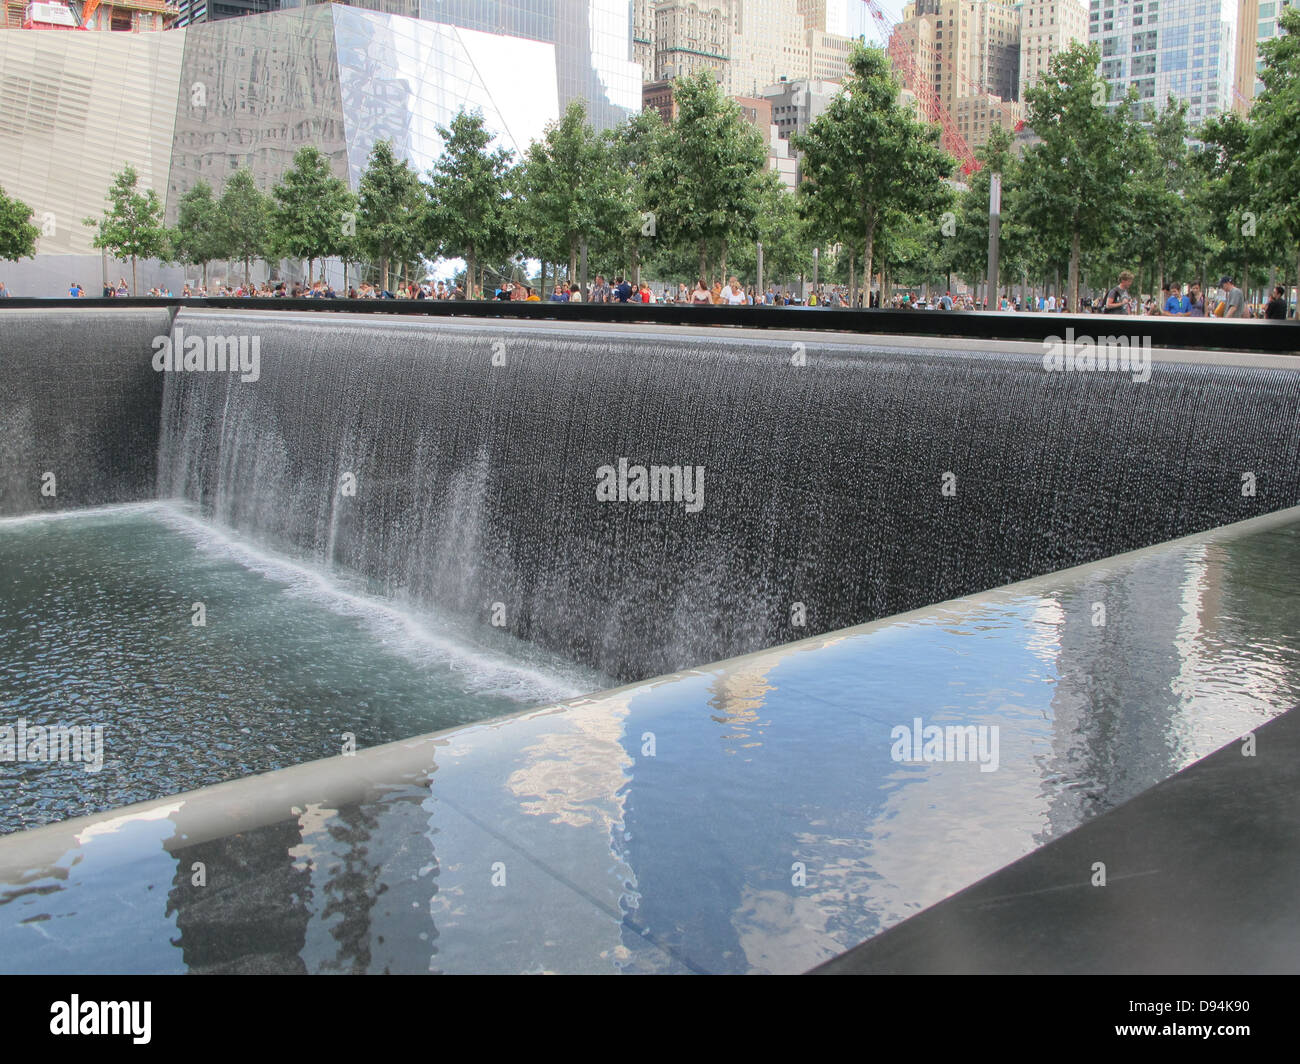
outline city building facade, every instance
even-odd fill
[[[1089,37],[1089,12],[1083,0],[1027,0],[1021,5],[1019,98],[1023,101],[1025,94],[1049,69],[1052,58],[1071,44],[1076,42],[1087,44]]]
[[[891,48],[910,52],[911,63],[895,70],[904,87],[923,98],[927,95],[952,119],[953,125],[971,151],[983,145],[993,123],[1013,131],[1024,115],[1020,102],[1021,74],[1021,6],[994,0],[913,0],[905,6],[902,19],[891,38]]]
[[[1292,0],[1238,0],[1238,14],[1236,36],[1233,105],[1239,113],[1245,114],[1263,87],[1258,75],[1263,66],[1258,52],[1260,45],[1282,34],[1278,23],[1283,11],[1292,4]]]
[[[385,138],[420,172],[429,170],[443,150],[440,132],[463,109],[480,111],[496,145],[521,153],[568,104],[557,44],[338,4],[315,4],[246,17],[208,20],[160,33],[66,33],[19,30],[0,32],[0,80],[6,85],[6,106],[0,112],[0,187],[33,208],[40,235],[37,263],[5,264],[5,280],[12,291],[53,296],[76,276],[89,288],[99,277],[101,256],[83,219],[102,215],[113,176],[127,163],[137,170],[140,188],[153,188],[165,203],[167,223],[175,223],[181,195],[202,178],[219,194],[232,172],[247,166],[261,189],[269,191],[305,144],[320,148],[334,172],[356,189],[374,144]],[[620,76],[630,73],[635,95],[629,106],[617,78],[603,98],[606,124],[641,109],[640,70],[626,58]],[[598,62],[587,66],[592,81],[605,85]],[[570,67],[569,94],[586,78]]]
[[[1089,39],[1101,48],[1101,75],[1111,87],[1111,101],[1122,99],[1132,87],[1140,106],[1161,110],[1169,98],[1188,103],[1187,120],[1195,125],[1233,106],[1234,25],[1226,16],[1226,0],[1090,0]]]

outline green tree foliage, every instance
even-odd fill
[[[106,198],[109,206],[100,218],[86,218],[84,225],[97,229],[92,245],[110,251],[119,259],[130,258],[132,266],[132,294],[138,294],[138,258],[166,258],[169,253],[169,231],[163,223],[163,204],[153,189],[138,190],[138,172],[128,164],[115,178]]]
[[[911,111],[898,103],[899,88],[883,50],[858,45],[849,58],[850,76],[829,106],[802,137],[792,138],[793,147],[803,152],[805,215],[823,230],[840,218],[850,230],[855,219],[858,232],[844,231],[845,242],[861,239],[863,274],[869,287],[876,243],[888,213],[939,217],[949,200],[949,191],[943,180],[952,174],[956,162],[938,146],[940,130],[916,120]]]
[[[361,252],[378,261],[381,288],[389,289],[389,266],[392,261],[409,261],[416,258],[421,241],[421,230],[427,202],[419,177],[406,160],[397,158],[390,140],[380,140],[372,149],[359,189],[356,235],[356,243]],[[340,240],[331,253],[341,255],[352,249],[343,247]],[[344,226],[342,236],[348,237],[350,227]]]
[[[1075,42],[1052,58],[1048,74],[1026,93],[1028,123],[1042,141],[1026,151],[1020,169],[1017,196],[1022,220],[1036,230],[1049,248],[1069,245],[1067,292],[1071,307],[1078,307],[1079,266],[1083,248],[1102,244],[1114,230],[1116,220],[1128,210],[1126,139],[1130,133],[1127,107],[1107,108],[1105,83],[1098,78],[1099,49]]]
[[[1251,199],[1267,217],[1268,226],[1278,232],[1294,256],[1297,283],[1300,287],[1300,185],[1300,10],[1293,6],[1283,11],[1280,21],[1282,35],[1260,45],[1263,68],[1259,76],[1264,86],[1251,111],[1250,149],[1251,155],[1250,173],[1257,195]]]
[[[208,181],[200,180],[183,194],[180,200],[177,224],[171,232],[171,246],[179,262],[203,267],[203,283],[207,283],[208,263],[224,255],[223,221],[219,204]]]
[[[518,181],[516,192],[520,200],[519,221],[525,246],[543,261],[567,263],[570,279],[576,276],[579,253],[584,241],[592,242],[603,228],[605,201],[613,192],[607,142],[597,136],[588,123],[584,102],[572,101],[559,121],[548,125],[543,137],[532,144],[517,171]]]
[[[753,239],[757,231],[756,221],[766,154],[760,133],[745,121],[737,104],[725,98],[710,70],[676,81],[673,90],[679,113],[665,132],[657,156],[648,162],[645,183],[646,196],[655,220],[655,240],[696,251],[700,275],[707,277],[710,254],[715,255],[721,273],[725,268],[728,246],[737,241]]]
[[[774,171],[766,170],[761,178],[758,198],[757,239],[762,243],[764,258],[764,283],[778,279],[784,284],[787,279],[800,276],[811,277],[813,239],[807,221],[801,216],[797,197],[785,187]],[[740,277],[749,278],[757,276],[756,246],[749,241],[738,245],[729,269]]]
[[[39,228],[32,223],[33,209],[20,200],[8,197],[0,186],[0,261],[16,261],[25,257],[34,257],[40,232]]]
[[[315,261],[341,252],[345,237],[356,227],[356,201],[346,183],[332,173],[328,159],[315,146],[305,146],[295,153],[293,164],[272,191],[273,204],[270,212],[272,249],[280,256],[308,261],[308,283],[313,280]]]
[[[228,177],[219,201],[220,226],[218,244],[221,253],[216,257],[242,262],[244,266],[244,282],[248,284],[251,260],[270,255],[272,201],[257,188],[249,169],[241,168]]]
[[[433,257],[465,258],[470,286],[477,286],[479,260],[502,261],[515,249],[507,247],[515,231],[514,204],[509,200],[511,152],[501,147],[490,151],[492,137],[485,129],[482,114],[460,111],[448,128],[437,127],[444,141],[444,151],[430,172],[425,188],[428,199],[424,243]]]

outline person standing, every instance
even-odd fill
[[[590,303],[610,303],[612,296],[612,292],[604,276],[598,274],[595,279],[591,292],[590,299]]]
[[[736,277],[731,275],[726,286],[721,291],[722,302],[729,305],[742,305],[747,302],[744,291]]]
[[[1107,293],[1103,310],[1104,314],[1125,314],[1128,309],[1128,294],[1135,275],[1126,270],[1120,273],[1118,284]]]
[[[1286,290],[1283,285],[1276,285],[1273,290],[1264,312],[1264,318],[1270,320],[1285,320],[1287,315]]]
[[[622,277],[617,277],[611,293],[612,299],[620,303],[627,303],[631,299],[633,292],[632,285]]]
[[[1221,316],[1229,318],[1236,317],[1244,317],[1244,296],[1241,289],[1237,287],[1229,276],[1225,275],[1221,278],[1219,283],[1224,292],[1223,304],[1224,308]]]
[[[1190,302],[1189,298],[1181,294],[1181,283],[1171,281],[1168,287],[1168,296],[1162,309],[1163,314],[1170,316],[1188,316],[1190,312]]]
[[[1199,282],[1189,282],[1187,317],[1205,317],[1205,300]]]
[[[690,301],[692,305],[706,305],[712,303],[708,286],[703,278],[698,278],[696,284],[696,286],[691,295]]]

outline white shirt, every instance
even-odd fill
[[[1053,295],[1047,298],[1046,306],[1048,311],[1055,311],[1056,307],[1056,297]]]
[[[723,288],[721,294],[724,301],[729,304],[744,304],[748,301],[743,289],[734,289],[729,285]]]

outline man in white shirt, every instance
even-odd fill
[[[1049,313],[1056,311],[1056,296],[1053,294],[1048,296],[1046,303],[1046,308]]]
[[[745,294],[736,277],[730,277],[727,285],[723,287],[721,295],[724,302],[730,305],[742,305],[747,303],[747,299]]]

